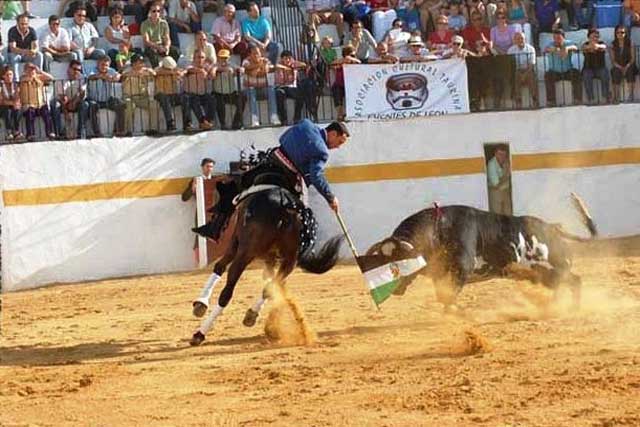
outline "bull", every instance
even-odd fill
[[[512,276],[514,272],[519,272],[517,278],[539,283],[554,291],[566,284],[571,291],[575,308],[580,304],[581,278],[571,271],[572,257],[570,241],[587,241],[597,235],[596,226],[580,198],[572,193],[574,205],[590,235],[588,239],[573,235],[563,230],[559,224],[552,224],[533,216],[514,216],[498,214],[463,205],[439,206],[435,204],[408,217],[399,224],[390,236],[372,245],[365,255],[379,257],[388,263],[421,255],[427,260],[427,266],[414,274],[402,279],[394,293],[400,296],[418,275],[430,276],[434,282],[437,300],[444,305],[446,312],[454,305],[457,297],[465,284],[486,280],[497,277]]]

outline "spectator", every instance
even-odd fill
[[[460,3],[452,2],[449,7],[448,25],[450,30],[457,34],[461,32],[467,25],[467,21],[465,17],[461,12],[461,8]]]
[[[426,37],[435,30],[435,17],[440,15],[439,10],[443,3],[442,0],[415,0],[415,4],[419,10],[420,16],[421,28],[422,34]]]
[[[512,212],[511,207],[511,171],[507,148],[500,144],[495,150],[494,156],[487,164],[487,176],[489,191],[489,210],[496,213],[510,216]]]
[[[59,16],[71,17],[75,17],[76,12],[79,8],[83,8],[85,10],[86,16],[91,22],[95,22],[98,16],[97,9],[92,1],[78,0],[63,0],[60,4],[58,12]]]
[[[213,173],[216,162],[210,158],[203,158],[200,163],[201,169],[201,173],[200,177],[206,180],[209,180],[213,178]],[[181,196],[182,201],[186,202],[195,197],[196,191],[196,180],[197,179],[193,178],[183,192]]]
[[[393,22],[397,17],[395,10],[390,5],[389,0],[368,0],[371,7],[370,17],[371,19],[371,27],[374,38],[377,42],[381,41],[386,33],[392,26]]]
[[[336,26],[341,45],[344,37],[343,31],[344,23],[343,15],[338,10],[339,4],[339,0],[308,0],[305,2],[309,21],[313,29],[317,32],[317,27],[322,24],[331,24]]]
[[[337,115],[338,121],[344,121],[346,116],[345,111],[345,92],[344,73],[343,64],[360,64],[361,62],[355,55],[355,50],[353,46],[348,45],[342,48],[342,58],[336,60],[331,64],[335,69],[335,79],[331,89],[332,89],[332,93],[335,107],[337,111]]]
[[[527,8],[524,2],[526,0],[509,0],[507,10],[507,14],[508,20],[510,24],[518,24],[523,25],[529,22],[528,17]]]
[[[202,13],[213,13],[219,16],[222,16],[224,12],[224,7],[226,6],[224,0],[203,0],[199,3],[202,5]],[[235,6],[234,9],[235,11]]]
[[[43,56],[38,47],[38,40],[35,30],[29,26],[29,17],[23,14],[16,17],[17,25],[11,28],[8,33],[8,43],[9,48],[8,61],[9,65],[14,68],[14,75],[18,75],[17,66],[18,63],[31,63],[36,65],[37,69],[41,69],[43,65]]]
[[[325,63],[330,64],[337,58],[337,53],[333,46],[333,39],[329,36],[324,36],[321,41],[320,46],[319,53],[322,59]]]
[[[53,139],[56,137],[53,128],[50,111],[46,98],[45,89],[45,84],[53,81],[53,76],[40,70],[33,63],[27,63],[24,68],[24,72],[20,79],[19,85],[20,91],[20,103],[22,107],[26,122],[27,141],[35,141],[35,132],[34,125],[36,117],[40,116],[43,120],[45,124],[46,134],[48,138]]]
[[[451,43],[451,40],[454,34],[450,29],[449,31],[448,19],[446,16],[442,15],[436,19],[436,31],[430,34],[427,44],[428,49],[431,51],[441,52],[448,48]]]
[[[623,0],[622,25],[627,28],[630,28],[634,26],[638,26],[640,23],[640,15],[633,8],[631,0]],[[589,19],[590,15],[585,17],[585,19]],[[594,8],[590,5],[589,10]],[[582,0],[573,0],[577,2]]]
[[[171,45],[169,25],[166,20],[160,18],[161,11],[164,10],[162,4],[156,0],[153,2],[149,12],[148,19],[143,22],[140,30],[145,47],[144,54],[149,60],[151,64],[154,68],[158,66],[161,58],[166,56],[170,56],[177,61],[180,56],[180,52],[175,47]]]
[[[345,42],[353,47],[357,59],[361,62],[367,62],[370,55],[375,49],[377,44],[370,32],[366,29],[361,21],[355,20],[352,25],[351,29],[346,38]]]
[[[526,42],[524,34],[517,31],[513,37],[513,44],[506,53],[515,56],[516,66],[515,82],[513,88],[513,96],[517,108],[522,108],[522,86],[528,87],[529,93],[533,100],[533,104],[536,109],[539,105],[537,85],[535,72],[536,54],[534,47]]]
[[[303,105],[306,105],[308,111],[313,112],[315,105],[315,100],[313,82],[307,79],[299,79],[298,72],[299,69],[305,70],[308,64],[294,59],[291,51],[283,51],[280,61],[275,68],[275,81],[276,87],[275,91],[278,115],[281,123],[285,126],[288,122],[286,104],[286,99],[290,98],[294,100],[294,114],[293,123],[297,123],[301,118]]]
[[[87,10],[85,6],[79,6],[75,11],[71,28],[70,26],[71,46],[71,50],[76,54],[78,59],[82,62],[86,59],[98,59],[106,54],[104,50],[96,48],[99,35],[92,23],[86,22]]]
[[[277,108],[275,96],[275,90],[273,86],[269,84],[268,75],[275,69],[268,59],[262,56],[262,50],[256,46],[252,46],[249,51],[249,55],[242,65],[245,75],[245,90],[249,101],[251,116],[251,127],[257,127],[260,125],[257,101],[258,89],[263,96],[265,91],[267,98],[271,124],[279,126],[281,123],[277,115]]]
[[[120,50],[120,46],[123,44],[127,44],[127,54],[131,48],[131,36],[128,27],[124,22],[123,10],[118,8],[112,8],[109,15],[110,24],[104,29],[104,37],[108,46],[107,53],[110,58],[112,63],[117,65],[117,61],[116,57]]]
[[[637,71],[635,63],[635,46],[633,46],[629,35],[629,31],[622,25],[615,26],[615,37],[609,52],[612,66],[611,71],[611,76],[613,84],[613,101],[618,102],[620,98],[619,95],[620,84],[624,78],[626,84],[622,99],[626,93],[628,101],[633,101],[634,97],[633,92],[633,88]]]
[[[535,11],[538,29],[538,32],[551,32],[560,27],[559,5],[558,0],[535,0]]]
[[[93,123],[98,123],[97,114],[99,109],[105,108],[115,112],[116,116],[115,125],[115,134],[120,137],[125,135],[124,126],[124,119],[125,105],[116,92],[116,85],[120,80],[120,74],[110,67],[110,59],[106,55],[98,60],[98,67],[96,71],[88,77],[87,99],[90,105],[90,111],[93,111],[91,119]],[[95,136],[102,137],[101,132]]]
[[[490,39],[490,29],[484,25],[484,19],[480,13],[476,11],[473,11],[471,17],[471,24],[464,29],[461,35],[465,41],[465,47],[472,52],[478,54],[483,47],[488,47]]]
[[[2,67],[4,65],[5,59],[2,53],[4,51],[4,47],[3,40],[1,34],[0,35],[0,67]],[[2,31],[2,22],[0,19],[0,34]]]
[[[396,12],[397,18],[401,20],[404,25],[403,27],[406,32],[420,31],[420,16],[419,11],[415,3],[415,0],[390,0],[390,4]]]
[[[155,73],[152,69],[145,67],[143,55],[135,54],[131,59],[132,68],[121,75],[121,79],[125,104],[125,131],[127,135],[132,135],[136,108],[141,108],[149,111],[149,127],[145,133],[155,133],[159,128],[158,123],[159,117],[159,113],[157,105],[151,97],[149,90],[151,83],[155,81]]]
[[[399,62],[399,58],[396,56],[389,53],[388,47],[387,43],[383,41],[383,42],[378,43],[375,53],[370,57],[368,63],[372,64],[375,63],[393,64]]]
[[[248,50],[248,43],[241,38],[240,26],[238,22],[235,18],[236,11],[235,6],[231,4],[226,4],[223,10],[223,16],[217,18],[214,22],[211,31],[213,36],[214,46],[217,51],[225,49],[244,58]]]
[[[66,29],[60,27],[60,20],[57,15],[53,15],[48,18],[49,29],[42,35],[41,42],[41,48],[43,53],[44,67],[45,71],[49,71],[51,62],[55,61],[62,62],[70,61],[78,59],[76,53],[70,51],[71,47],[71,42],[69,34]]]
[[[280,51],[278,44],[272,41],[272,31],[270,22],[264,17],[260,15],[260,11],[256,3],[250,1],[248,8],[248,17],[242,23],[242,32],[247,43],[251,46],[256,46],[260,48],[263,55],[267,55],[269,61],[273,64],[277,63],[278,58]]]
[[[191,47],[187,53],[187,57],[193,57],[193,55],[196,50],[202,50],[205,54],[205,61],[208,67],[212,67],[217,61],[216,52],[214,45],[207,41],[207,34],[203,31],[198,31],[195,36],[195,44]]]
[[[122,41],[119,45],[119,49],[115,56],[114,64],[116,71],[121,72],[127,67],[131,65],[131,60],[133,56],[134,52],[130,51],[130,45],[126,41]]]
[[[145,6],[145,20],[150,15],[152,7],[159,6],[159,18],[163,20],[168,22],[168,5],[166,0],[147,0]]]
[[[183,123],[189,122],[188,118],[191,113],[188,108],[188,101],[184,99],[186,95],[180,93],[180,82],[183,78],[184,73],[183,70],[178,69],[175,61],[172,57],[168,56],[163,58],[160,65],[155,71],[155,99],[159,103],[164,115],[167,131],[172,132],[176,130],[176,126],[173,111],[173,107],[182,105]]]
[[[8,21],[16,19],[17,17],[21,15],[25,12],[19,2],[15,0],[5,0],[0,3],[0,10],[3,14],[1,16],[3,20],[7,20]],[[29,18],[30,18],[29,14],[24,14]]]
[[[226,49],[223,49],[218,52],[218,63],[212,68],[213,88],[213,93],[215,100],[216,111],[222,129],[227,129],[226,122],[225,105],[230,104],[235,106],[235,112],[232,124],[232,129],[240,129],[242,126],[242,116],[246,101],[244,96],[238,88],[238,80],[236,76],[241,69],[236,69],[229,64],[230,51]]]
[[[432,58],[427,58],[428,52],[425,48],[422,40],[419,35],[415,35],[410,38],[408,45],[410,50],[404,55],[400,59],[401,62],[426,62]]]
[[[515,27],[508,25],[506,15],[502,11],[496,12],[496,26],[493,27],[490,32],[490,47],[496,54],[501,55],[507,54],[507,52],[513,43],[513,36],[516,31]]]
[[[22,116],[19,85],[14,80],[14,73],[11,68],[7,67],[0,72],[0,116],[4,121],[7,132],[6,136],[7,140],[22,140],[24,137],[20,130],[20,120]]]
[[[133,3],[129,2],[124,9],[124,15],[131,15],[135,16],[135,25],[137,25],[139,31],[139,26],[147,19],[150,5],[153,3],[153,0],[133,0]],[[133,30],[131,34],[134,34]]]
[[[574,98],[578,100],[578,104],[582,102],[582,85],[580,72],[574,68],[571,59],[571,55],[579,50],[574,43],[565,39],[564,32],[562,29],[558,29],[553,32],[553,42],[544,50],[547,55],[549,71],[545,72],[545,79],[547,106],[551,107],[555,106],[556,102],[555,83],[561,80],[570,80],[572,84]]]
[[[183,105],[183,108],[193,111],[199,123],[199,130],[209,130],[213,128],[213,116],[215,107],[213,99],[208,92],[207,84],[212,76],[211,69],[206,66],[206,56],[203,51],[198,50],[194,52],[192,64],[187,68],[184,83],[184,91],[186,95],[187,105]],[[191,120],[189,114],[184,125],[185,130],[196,130],[191,127]]]
[[[169,4],[169,11],[167,19],[170,28],[172,44],[177,47],[180,47],[178,33],[195,33],[202,30],[201,20],[195,5],[191,0],[172,0]]]
[[[457,58],[464,59],[470,56],[477,56],[474,53],[464,48],[463,49],[464,40],[460,35],[454,35],[452,41],[451,48],[445,51],[442,56],[442,59]]]
[[[350,28],[356,20],[363,22],[368,19],[369,13],[371,11],[371,7],[369,5],[366,0],[343,0],[342,7],[343,17],[344,21],[348,23]]]
[[[51,103],[51,108],[54,126],[58,136],[70,139],[80,138],[84,139],[87,137],[86,132],[86,123],[89,116],[89,104],[86,100],[86,84],[82,69],[82,65],[79,60],[74,59],[69,64],[67,72],[68,80],[62,80],[56,81],[56,96]],[[72,130],[72,118],[74,113],[77,113],[77,132],[74,134]],[[96,121],[92,122],[94,135],[100,134],[99,127]],[[93,111],[92,117],[96,117],[96,111]],[[92,108],[98,108],[94,103]],[[64,126],[62,119],[64,114]]]
[[[408,55],[409,52],[407,43],[411,37],[410,33],[404,30],[403,23],[400,19],[395,19],[392,25],[392,28],[388,31],[383,40],[387,45],[390,53],[398,57],[402,57]]]
[[[599,40],[599,31],[593,28],[588,31],[588,40],[582,46],[582,51],[584,55],[584,63],[582,73],[584,83],[587,97],[587,103],[591,104],[595,102],[593,88],[593,79],[598,78],[601,83],[601,87],[602,99],[604,99],[609,103],[611,102],[609,88],[609,75],[605,61],[605,54],[607,50],[607,45]]]

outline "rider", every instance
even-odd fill
[[[266,160],[251,170],[246,172],[241,179],[239,191],[245,190],[255,183],[256,177],[263,172],[278,172],[294,181],[298,179],[300,185],[285,185],[301,197],[306,206],[306,185],[313,185],[316,189],[327,201],[332,210],[338,212],[339,204],[337,197],[332,193],[329,185],[324,175],[324,169],[329,157],[329,150],[338,148],[345,143],[350,135],[347,128],[343,122],[333,122],[324,128],[319,127],[309,120],[304,119],[293,126],[283,133],[279,140],[280,146],[270,152]],[[217,240],[233,212],[233,208],[220,210],[220,203],[213,209],[216,213],[212,221],[192,231],[204,236]]]

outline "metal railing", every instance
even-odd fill
[[[0,143],[15,143],[30,140],[46,140],[55,137],[65,139],[119,135],[159,134],[217,129],[234,129],[286,125],[307,116],[319,122],[334,120],[343,95],[335,83],[335,69],[316,56],[311,61],[307,69],[299,71],[296,88],[279,84],[273,72],[257,79],[236,71],[218,74],[215,79],[197,74],[173,80],[168,86],[158,77],[129,77],[117,82],[87,79],[55,81],[46,86],[28,87],[24,81],[14,83],[21,91],[19,108],[0,104]],[[541,108],[549,106],[554,95],[556,106],[587,104],[605,104],[613,102],[635,102],[633,87],[637,76],[633,73],[628,74],[633,84],[626,83],[622,71],[612,76],[609,60],[604,71],[590,73],[593,77],[584,72],[584,55],[574,55],[569,68],[561,73],[553,73],[553,62],[546,56],[533,59],[529,56],[507,55],[467,59],[470,107],[472,112]],[[594,81],[593,90],[589,86],[589,81]],[[18,133],[18,140],[11,137]],[[639,46],[636,57],[640,56]]]

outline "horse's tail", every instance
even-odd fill
[[[338,261],[338,257],[341,246],[344,239],[343,235],[337,235],[328,240],[317,253],[314,250],[314,246],[301,253],[298,259],[298,265],[307,272],[315,274],[322,274],[328,271],[334,267]]]

